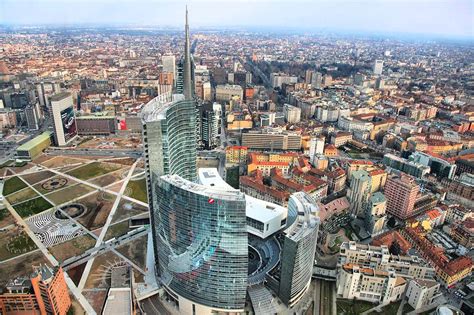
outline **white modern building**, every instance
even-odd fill
[[[285,228],[286,228],[288,209],[282,206],[266,201],[255,198],[245,194],[247,225],[247,232],[264,239]],[[224,181],[216,168],[200,168],[198,171],[198,175],[199,183],[205,186],[225,188],[227,190],[236,190]]]

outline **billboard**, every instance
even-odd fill
[[[65,141],[66,143],[71,139],[77,135],[77,131],[75,117],[74,111],[72,106],[65,109],[60,112]]]

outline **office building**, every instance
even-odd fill
[[[80,116],[76,117],[77,131],[78,135],[101,135],[108,136],[116,133],[116,117],[111,115],[89,115],[85,116]]]
[[[383,159],[383,163],[388,166],[394,169],[399,170],[409,175],[419,178],[423,177],[430,173],[430,167],[420,163],[410,160],[405,159],[392,154],[385,154]]]
[[[246,206],[245,195],[237,190],[224,187],[211,187],[191,182],[177,175],[165,175],[158,181],[155,192],[157,201],[153,215],[153,221],[157,223],[153,231],[157,244],[155,251],[157,255],[159,277],[169,298],[178,302],[180,314],[212,314],[216,312],[242,313],[245,303],[247,284],[248,256],[248,244],[246,224]]]
[[[368,204],[369,199],[371,191],[371,179],[368,172],[364,170],[354,171],[351,175],[350,184],[349,198],[351,205],[351,212],[353,216],[363,216]]]
[[[383,193],[379,192],[375,192],[370,196],[365,213],[365,221],[367,230],[369,234],[373,236],[382,232],[386,219],[386,199]]]
[[[406,176],[399,177],[395,176],[388,178],[386,183],[384,193],[387,200],[387,212],[403,220],[415,215],[414,208],[417,196],[419,191],[419,187],[416,183],[413,178]]]
[[[259,131],[251,131],[242,134],[242,145],[247,147],[250,149],[277,150],[301,150],[301,135],[294,133],[273,132],[265,130]]]
[[[220,145],[220,141],[222,114],[222,108],[221,104],[217,103],[212,104],[208,103],[200,107],[200,122],[201,120],[200,129],[201,137],[203,144],[206,149],[213,149]]]
[[[73,107],[73,102],[72,95],[67,92],[63,92],[54,95],[50,97],[55,139],[56,145],[61,146],[66,146],[77,136],[77,132],[76,119]]]
[[[377,75],[381,75],[383,70],[383,60],[375,60],[375,62],[373,68],[373,74]]]
[[[301,109],[297,107],[288,104],[284,104],[283,108],[283,112],[285,117],[285,121],[288,123],[298,123],[301,119]]]
[[[267,278],[269,286],[276,292],[278,296],[285,305],[290,307],[296,304],[303,296],[310,287],[317,241],[318,231],[320,223],[318,211],[315,200],[307,194],[303,192],[292,193],[288,202],[288,220],[287,227],[283,232],[282,249],[280,263],[270,272]]]
[[[38,104],[34,105],[28,105],[24,110],[26,118],[27,124],[29,130],[38,130],[40,126],[40,118],[39,113]]]
[[[163,72],[170,73],[172,74],[173,80],[176,80],[177,73],[176,68],[176,59],[174,55],[170,54],[166,54],[162,56],[162,60]]]
[[[6,292],[0,295],[0,314],[29,314],[52,315],[66,315],[71,305],[71,301],[68,289],[62,268],[56,269],[52,269],[45,265],[39,265],[30,277],[17,278],[9,282],[6,286]]]
[[[441,158],[427,153],[417,151],[410,155],[409,160],[429,167],[430,173],[435,175],[440,178],[444,178],[453,179],[456,172],[457,166],[453,161]]]

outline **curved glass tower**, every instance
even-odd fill
[[[161,282],[172,295],[177,295],[180,312],[184,314],[209,314],[216,311],[231,312],[243,312],[246,296],[248,263],[247,252],[248,241],[246,231],[245,196],[237,190],[227,190],[215,187],[208,187],[188,181],[176,175],[161,176],[156,193],[158,202],[153,221],[157,223],[155,231],[159,273]]]

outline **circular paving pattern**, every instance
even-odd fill
[[[48,180],[43,183],[42,183],[41,187],[46,190],[49,191],[55,190],[59,188],[64,187],[68,182],[69,181],[65,178],[61,177],[57,178],[53,178]]]
[[[78,203],[74,203],[61,207],[61,210],[66,213],[72,218],[76,218],[79,217],[85,213],[86,209],[87,208],[83,205]],[[66,216],[58,210],[54,214],[55,217],[59,219],[63,219],[64,220],[69,218]]]

